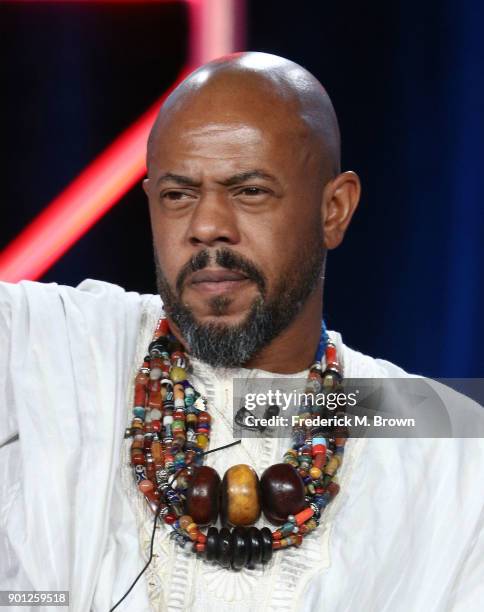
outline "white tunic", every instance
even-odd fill
[[[112,284],[88,280],[76,288],[25,282],[15,285],[0,283],[0,446],[0,590],[69,590],[71,612],[107,612],[125,592],[148,558],[153,516],[135,487],[129,461],[129,441],[123,441],[124,428],[130,423],[134,375],[143,358],[162,307],[158,296],[131,294]],[[484,440],[479,438],[455,439],[349,439],[339,476],[340,493],[324,512],[319,528],[305,539],[301,547],[278,552],[266,568],[233,572],[205,562],[169,539],[170,527],[157,527],[154,562],[117,610],[124,611],[270,611],[312,610],[334,612],[359,611],[475,612],[484,606]],[[211,448],[232,441],[232,377],[266,377],[275,375],[258,370],[213,368],[193,359],[193,385],[208,397],[212,418]],[[281,460],[289,440],[243,439],[242,444],[207,456],[207,463],[222,473],[235,463],[250,463],[259,474],[268,466]],[[330,331],[343,364],[345,377],[400,377],[406,374],[391,363],[362,355],[344,345],[339,334]],[[459,395],[459,410],[484,422],[477,405]],[[307,370],[290,376],[306,378]]]

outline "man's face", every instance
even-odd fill
[[[144,184],[149,198],[159,290],[168,314],[179,327],[193,353],[216,365],[240,365],[290,323],[310,294],[318,287],[323,257],[321,209],[322,185],[317,155],[310,147],[308,137],[296,118],[285,120],[249,111],[219,113],[217,120],[199,113],[185,113],[161,128],[150,162],[149,180]],[[256,342],[249,342],[237,353],[220,358],[210,357],[225,336],[231,345],[252,334],[258,337]],[[198,336],[204,332],[216,342],[205,350],[193,350],[195,328]]]

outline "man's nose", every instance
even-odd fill
[[[236,213],[228,195],[220,192],[210,191],[201,195],[192,215],[188,229],[188,239],[192,245],[197,245],[212,246],[218,243],[231,244],[236,244],[240,239],[237,221]]]

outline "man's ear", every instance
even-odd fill
[[[347,171],[338,175],[326,184],[323,194],[322,211],[322,221],[324,236],[324,246],[328,249],[333,249],[340,245],[344,237],[347,228],[359,202],[361,190],[361,186],[359,178],[355,172]]]
[[[149,196],[150,178],[145,178],[142,182],[143,189],[146,195],[149,197]]]

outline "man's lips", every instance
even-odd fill
[[[230,281],[237,281],[246,280],[247,276],[241,273],[231,270],[221,269],[213,270],[208,269],[195,272],[190,278],[190,284],[207,283],[214,283]]]
[[[224,269],[203,269],[192,274],[188,281],[188,286],[195,290],[211,294],[222,293],[235,289],[245,284],[244,281],[250,281],[247,276],[240,272]]]

